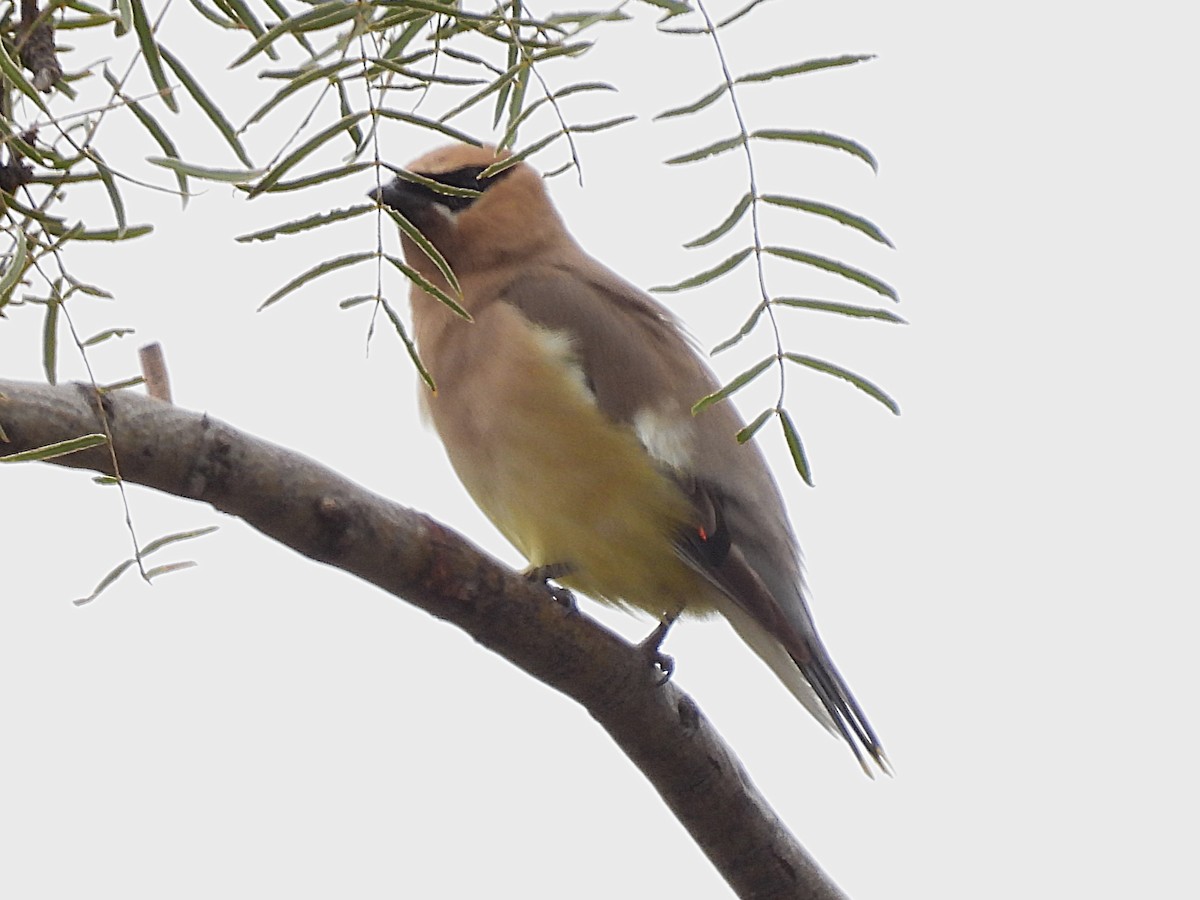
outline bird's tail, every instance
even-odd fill
[[[867,776],[875,777],[870,762],[886,774],[892,774],[891,765],[877,736],[816,633],[797,636],[798,646],[795,651],[790,650],[741,608],[733,605],[722,611],[740,637],[750,646],[810,713],[832,733],[845,739]]]

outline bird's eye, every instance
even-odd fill
[[[487,178],[479,178],[486,166],[477,165],[463,167],[452,171],[436,173],[420,173],[425,177],[451,188],[470,190],[482,193],[513,171],[511,167]],[[407,189],[420,195],[454,213],[461,212],[470,206],[478,197],[473,195],[469,196],[443,193],[427,186],[411,185]]]
[[[480,178],[481,173],[485,171],[486,166],[467,166],[449,172],[433,174],[428,177],[448,186],[468,189],[483,192],[506,176],[512,169],[505,169],[493,176],[486,178]]]

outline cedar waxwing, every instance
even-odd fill
[[[817,634],[805,597],[798,547],[774,481],[758,448],[734,439],[744,424],[728,399],[693,415],[690,407],[720,386],[667,309],[583,252],[566,230],[535,170],[522,162],[483,180],[478,176],[498,158],[494,149],[454,144],[410,163],[408,170],[440,184],[479,191],[478,196],[451,195],[399,177],[370,195],[407,218],[440,252],[460,282],[463,307],[475,321],[467,322],[414,283],[411,296],[415,340],[437,390],[423,393],[424,403],[458,476],[486,515],[538,572],[552,572],[561,584],[607,602],[644,609],[668,624],[679,614],[721,613],[818,721],[846,740],[867,772],[866,757],[890,771],[881,745]],[[405,258],[423,277],[453,295],[445,278],[415,242],[402,234]]]

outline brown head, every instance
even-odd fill
[[[541,176],[522,162],[485,179],[479,176],[491,164],[510,155],[506,150],[498,154],[494,148],[456,144],[440,148],[410,163],[407,170],[447,186],[480,191],[478,196],[468,197],[439,193],[435,189],[397,178],[368,195],[405,216],[434,244],[460,278],[481,269],[515,263],[570,239],[544,188]],[[435,272],[424,254],[406,238],[403,243],[408,262],[430,278]]]

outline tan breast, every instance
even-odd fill
[[[449,323],[437,337],[438,351],[429,363],[439,391],[427,401],[431,417],[458,475],[486,515],[533,565],[566,564],[575,568],[562,582],[600,599],[642,607],[656,615],[680,609],[701,591],[696,577],[674,554],[675,537],[688,523],[690,506],[675,483],[657,466],[632,429],[613,422],[600,412],[573,357],[567,336],[534,328],[512,305],[497,302],[477,312],[476,323]]]

